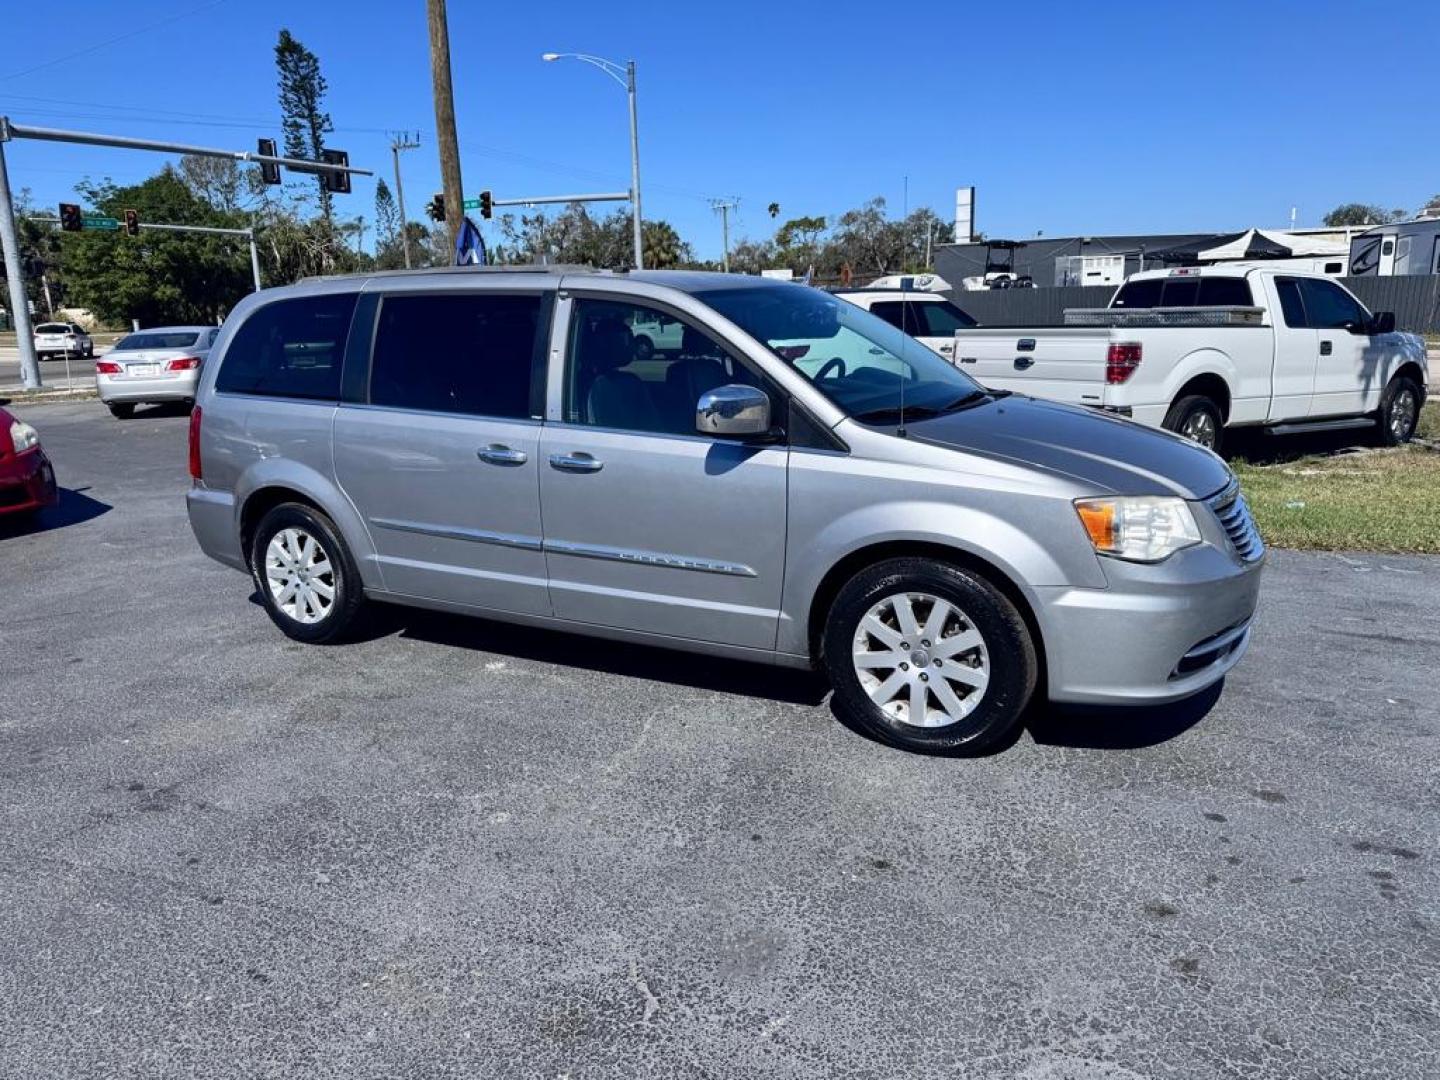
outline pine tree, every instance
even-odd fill
[[[292,36],[287,29],[281,29],[275,51],[286,156],[319,161],[324,147],[324,136],[334,130],[330,116],[323,109],[323,101],[327,88],[317,56]],[[333,225],[331,193],[325,189],[324,178],[317,175],[321,213],[327,225]]]
[[[377,180],[375,194],[375,211],[376,245],[377,251],[399,243],[401,225],[398,209],[394,198],[385,180],[381,178]]]

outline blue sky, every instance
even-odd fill
[[[449,0],[459,135],[467,194],[488,187],[501,197],[628,187],[628,136],[624,91],[598,71],[580,63],[541,63],[544,51],[581,51],[637,61],[645,216],[669,218],[702,255],[718,256],[721,226],[709,198],[739,198],[731,238],[769,233],[768,203],[779,202],[784,217],[834,214],[880,194],[898,214],[905,199],[951,218],[956,185],[977,185],[977,227],[993,237],[1283,227],[1296,205],[1300,224],[1313,224],[1336,203],[1355,200],[1414,210],[1440,188],[1440,105],[1427,52],[1440,37],[1440,5],[1428,0],[1360,3],[1054,4],[783,2],[518,4]],[[6,39],[26,47],[0,50],[0,111],[21,122],[249,149],[258,135],[279,135],[272,46],[283,25],[321,57],[336,131],[330,143],[390,178],[389,130],[420,129],[423,147],[403,157],[411,217],[439,186],[424,11],[421,0],[283,3],[276,0],[70,0],[64,7],[15,3],[6,17]],[[12,183],[52,206],[83,176],[137,182],[160,167],[155,155],[24,141],[6,149]],[[340,212],[373,218],[373,180],[359,178]]]

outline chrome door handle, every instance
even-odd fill
[[[549,459],[550,465],[557,470],[580,473],[592,473],[600,471],[603,466],[602,462],[586,452],[576,452],[571,454],[552,454]]]
[[[526,452],[512,449],[502,444],[492,444],[476,452],[479,459],[488,463],[507,466],[524,464],[527,460]]]

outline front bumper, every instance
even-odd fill
[[[198,368],[171,374],[140,377],[117,375],[96,374],[98,397],[105,403],[138,403],[194,400],[199,374]]]
[[[41,448],[37,446],[18,454],[8,455],[0,459],[0,514],[29,512],[58,503],[58,490],[53,467]]]
[[[1146,565],[1101,559],[1110,587],[1102,590],[1060,587],[1036,590],[1037,610],[1046,651],[1049,697],[1054,701],[1102,704],[1150,704],[1184,699],[1215,683],[1238,663],[1248,646],[1265,556],[1245,564],[1219,535],[1213,541],[1178,553],[1161,564]]]

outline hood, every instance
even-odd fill
[[[978,455],[1035,467],[1072,478],[1099,495],[1175,495],[1192,500],[1207,498],[1230,482],[1230,470],[1216,454],[1178,436],[1088,409],[1013,394],[971,408],[907,424],[909,437]]]

